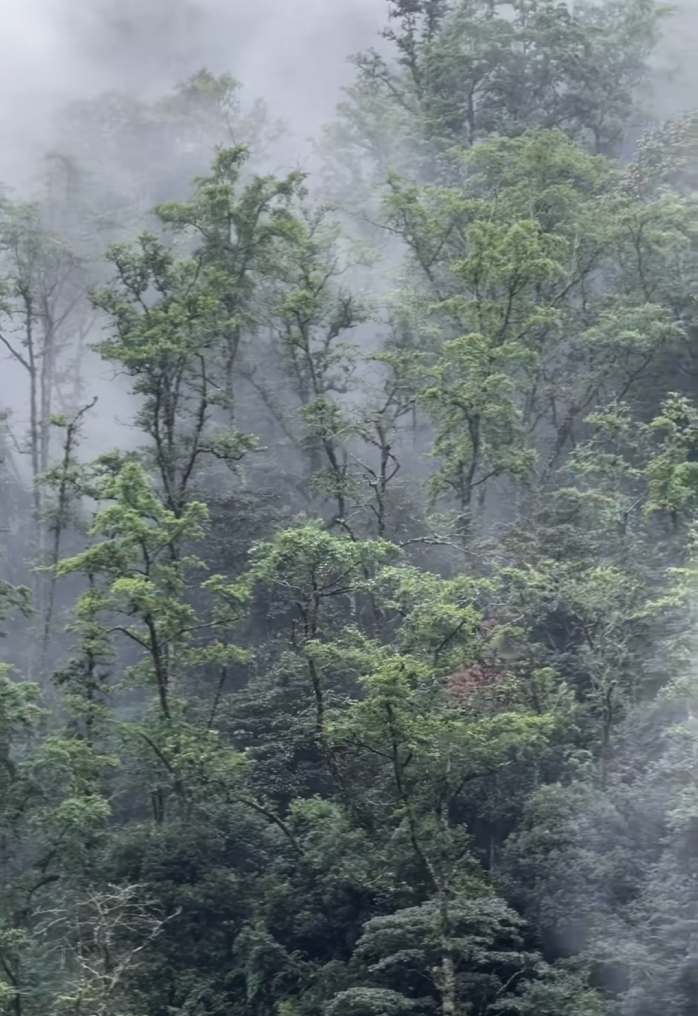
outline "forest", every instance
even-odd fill
[[[698,537],[698,113],[654,114],[657,47],[673,14],[654,0],[387,0],[377,46],[352,57],[352,81],[302,169],[284,127],[232,77],[203,70],[154,100],[113,93],[67,106],[32,200],[5,191],[0,200],[0,1011],[1,1016],[694,1016],[698,1011],[698,694],[696,593]]]

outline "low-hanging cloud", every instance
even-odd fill
[[[330,117],[351,72],[347,56],[374,43],[386,15],[386,0],[257,0],[252,4],[245,0],[20,0],[0,5],[0,179],[21,188],[29,163],[43,153],[56,111],[69,102],[116,90],[150,98],[205,66],[217,73],[229,72],[243,82],[247,96],[265,98],[274,116],[285,120],[295,135],[308,136]]]

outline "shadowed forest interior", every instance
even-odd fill
[[[386,0],[375,46],[357,54],[334,116],[308,143],[233,77],[203,70],[153,97],[115,90],[62,104],[31,185],[0,196],[0,1015],[5,1016],[695,1016],[698,1011],[698,693],[696,591],[698,524],[698,113],[675,106],[671,83],[688,45],[687,14],[648,0]],[[185,18],[171,38],[194,31]]]

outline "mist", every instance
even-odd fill
[[[205,66],[214,73],[230,73],[244,84],[246,97],[264,99],[271,110],[299,140],[299,149],[332,115],[343,85],[351,79],[348,56],[375,43],[385,14],[384,0],[262,0],[254,5],[237,0],[124,0],[30,0],[26,3],[6,3],[0,12],[0,126],[4,139],[0,161],[0,178],[20,190],[35,169],[31,162],[44,154],[57,112],[69,103],[116,91],[149,100],[161,95]]]
[[[0,10],[0,1016],[677,1016],[698,1012],[698,683],[695,605],[698,537],[698,75],[693,57],[698,11],[686,1],[670,14],[649,0],[26,0]]]

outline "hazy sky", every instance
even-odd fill
[[[15,183],[28,154],[40,151],[53,110],[72,98],[91,96],[113,88],[147,95],[168,90],[172,84],[205,66],[216,72],[228,71],[245,83],[247,96],[267,98],[273,113],[289,121],[295,131],[307,135],[329,118],[350,72],[346,56],[373,43],[385,18],[386,0],[0,0],[0,177],[12,176]]]
[[[375,43],[386,16],[387,0],[0,0],[0,179],[20,184],[30,162],[45,150],[51,135],[49,124],[54,109],[75,97],[87,98],[106,90],[124,90],[148,97],[165,90],[205,65],[215,72],[229,71],[246,85],[246,97],[264,96],[274,114],[285,119],[297,134],[308,136],[331,117],[340,89],[351,73],[346,56]],[[695,104],[698,82],[694,51],[698,30],[698,0],[678,0],[682,13],[674,21],[664,51],[673,72],[671,81],[663,80],[656,102],[658,112],[665,115]]]

